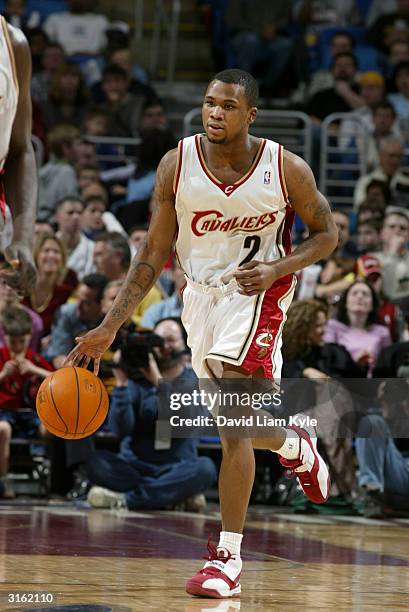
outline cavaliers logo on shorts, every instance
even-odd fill
[[[269,322],[265,330],[258,334],[255,339],[255,344],[259,347],[261,347],[256,356],[259,359],[263,359],[271,349],[272,344],[274,340],[274,336],[271,332],[271,322]]]

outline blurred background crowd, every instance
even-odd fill
[[[155,172],[160,159],[187,131],[183,113],[178,115],[174,109],[198,107],[207,79],[220,68],[237,67],[251,72],[260,82],[260,108],[296,124],[292,140],[283,143],[297,152],[302,135],[297,133],[300,117],[308,132],[308,157],[323,192],[331,201],[340,242],[331,257],[299,272],[297,293],[284,330],[284,376],[314,380],[366,378],[408,378],[409,354],[409,0],[275,0],[200,0],[187,3],[193,34],[200,31],[207,60],[207,73],[198,65],[196,72],[151,73],[145,56],[139,54],[135,32],[150,25],[135,22],[135,2],[123,2],[121,14],[89,0],[5,0],[0,7],[8,22],[24,30],[32,52],[33,139],[39,171],[39,202],[34,234],[38,281],[34,292],[22,300],[5,283],[0,286],[0,495],[10,498],[18,487],[9,476],[19,440],[35,438],[29,457],[51,452],[53,469],[45,492],[81,500],[93,484],[120,494],[108,499],[90,495],[92,505],[124,504],[128,507],[204,509],[204,493],[216,482],[217,442],[211,459],[196,440],[171,440],[167,449],[159,449],[156,441],[157,391],[161,378],[193,377],[185,335],[180,323],[184,275],[174,257],[169,260],[159,280],[128,321],[112,350],[104,357],[100,374],[111,397],[111,412],[100,438],[83,444],[47,440],[32,410],[36,389],[48,371],[61,367],[77,336],[98,324],[113,302],[149,227]],[[409,507],[409,473],[405,454],[409,444],[387,435],[388,395],[382,386],[370,412],[359,425],[384,433],[377,438],[344,439],[333,430],[320,439],[334,476],[333,511],[359,511],[368,516],[382,516],[386,505]],[[280,470],[270,455],[259,469],[253,500],[298,504],[297,492],[280,477]],[[258,134],[281,141],[274,123]],[[292,234],[295,246],[305,234],[299,219]],[[12,231],[10,222],[2,238],[4,249]],[[398,402],[399,411],[408,411],[404,395]],[[180,20],[179,36],[190,27]]]

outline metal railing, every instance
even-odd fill
[[[370,134],[362,118],[351,113],[333,113],[322,121],[320,139],[320,190],[330,201],[334,207],[349,208],[353,207],[353,196],[358,178],[368,172],[368,147]],[[346,121],[350,128],[345,129]]]
[[[175,77],[176,55],[181,7],[181,0],[173,0],[169,3],[164,0],[156,0],[155,17],[152,38],[150,60],[150,73],[153,77],[158,73],[162,32],[164,31],[167,37],[166,66],[166,79],[168,83],[172,83]],[[143,6],[136,9],[139,15],[143,15]],[[167,7],[170,3],[170,12]]]
[[[144,9],[144,0],[135,0],[134,13],[135,17],[134,18],[135,25],[134,30],[134,39],[137,43],[141,43],[143,39],[143,31]]]
[[[310,118],[306,113],[295,111],[258,110],[257,119],[250,129],[250,133],[259,137],[265,137],[279,142],[286,148],[305,159],[310,165],[312,153],[312,123]],[[194,108],[185,115],[183,123],[183,133],[185,137],[196,133],[203,132],[203,128],[201,116],[202,108]]]
[[[137,146],[141,143],[141,138],[137,137],[133,138],[121,137],[99,137],[88,135],[84,135],[85,140],[96,145],[111,145],[112,149],[105,152],[101,151],[102,152],[97,151],[97,160],[100,162],[121,162],[125,164],[135,162],[137,151]]]

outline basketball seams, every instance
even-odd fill
[[[64,420],[59,412],[54,399],[53,390],[53,382],[54,374],[53,374],[50,380],[49,387],[51,399],[56,412],[58,416],[64,425],[66,429],[66,433],[68,433],[68,426],[66,422]]]
[[[53,432],[56,431],[65,435],[69,434],[69,432],[60,430],[53,425],[47,421],[43,415],[39,415],[41,420],[43,423],[51,433],[55,433]]]
[[[82,432],[82,433],[86,433],[87,430],[90,424],[96,417],[100,409],[101,405],[103,392],[101,380],[98,378],[99,385],[100,389],[100,394],[99,403],[96,411],[92,418],[90,420],[83,429]]]
[[[74,373],[77,390],[77,412],[75,429],[74,434],[78,433],[78,428],[80,409],[80,397],[79,384],[78,375],[76,367],[73,368]]]

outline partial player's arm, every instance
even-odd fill
[[[5,175],[4,180],[6,200],[10,207],[12,213],[14,230],[12,243],[6,250],[5,254],[6,258],[18,272],[18,286],[22,293],[28,293],[34,288],[36,275],[32,254],[33,230],[36,214],[38,184],[36,162],[31,138],[32,130],[32,112],[30,92],[31,66],[31,57],[28,43],[20,30],[8,26],[13,49],[19,88],[18,103],[12,130],[7,159],[5,165]]]
[[[278,262],[278,269],[280,277],[306,267],[330,255],[337,246],[338,238],[338,230],[332,216],[329,204],[325,197],[319,192],[311,169],[305,161],[286,150],[284,158],[284,171],[290,203],[309,231],[309,237],[300,244],[292,254]]]
[[[94,359],[94,372],[97,373],[101,356],[114,340],[116,333],[121,326],[131,315],[139,303],[149,291],[160,274],[170,254],[177,229],[177,222],[174,201],[173,183],[177,160],[177,148],[166,154],[159,164],[157,171],[154,196],[155,210],[146,240],[141,250],[133,260],[124,283],[111,308],[100,325],[82,337],[77,339],[78,343],[68,356],[66,362],[76,366],[82,361],[85,368],[91,359]]]
[[[289,255],[281,259],[268,263],[252,261],[240,267],[235,275],[240,287],[240,293],[247,295],[255,295],[269,288],[277,279],[302,269],[332,253],[338,243],[338,230],[332,217],[329,205],[325,197],[318,191],[312,171],[306,162],[296,155],[286,151],[284,157],[284,172],[290,204],[300,217],[309,230],[309,237]]]

